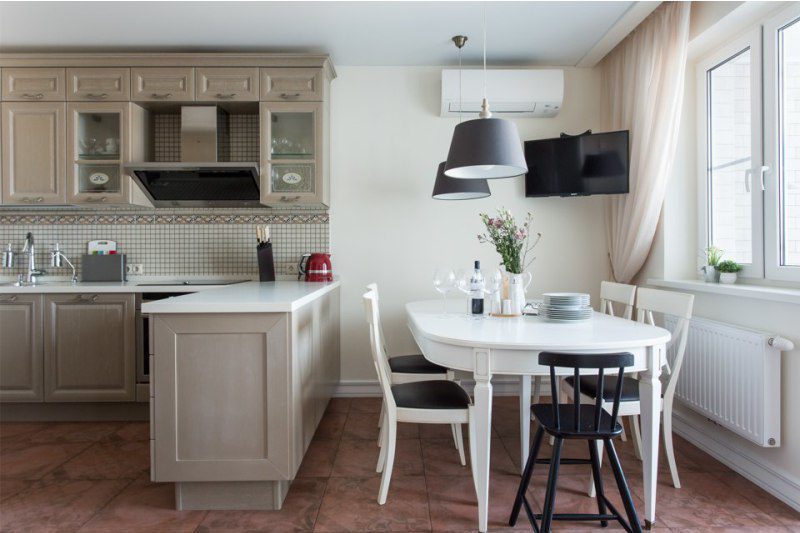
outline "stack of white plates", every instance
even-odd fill
[[[590,295],[581,293],[545,293],[543,296],[543,303],[539,305],[539,315],[546,320],[553,322],[573,322],[590,320],[593,312],[590,306]]]

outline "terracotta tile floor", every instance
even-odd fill
[[[148,427],[147,423],[0,423],[0,532],[51,532],[185,532],[208,533],[215,532],[382,531],[474,531],[477,512],[469,469],[460,465],[447,426],[407,426],[400,430],[394,474],[386,506],[376,505],[379,477],[374,471],[378,450],[376,445],[379,399],[333,399],[280,512],[174,511],[173,485],[149,482]],[[666,463],[661,461],[656,530],[680,532],[755,531],[800,531],[800,514],[681,439],[676,437],[677,459],[684,488],[672,489]],[[507,530],[507,519],[518,481],[518,418],[516,397],[495,398],[492,457],[490,531]],[[556,511],[595,512],[595,501],[584,494],[589,480],[584,466],[562,467]],[[641,464],[634,458],[631,442],[617,444],[638,509],[642,510]],[[544,467],[540,469],[529,492],[535,506],[542,504]],[[554,526],[561,531],[600,530],[599,524],[559,522]],[[586,455],[583,444],[568,446],[569,456]],[[605,469],[607,491],[615,501],[613,479]],[[516,530],[531,530],[524,519],[519,520]]]

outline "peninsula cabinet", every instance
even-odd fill
[[[0,402],[40,402],[44,399],[43,376],[42,311],[42,295],[28,295],[0,294]]]
[[[7,205],[13,204],[32,205],[61,204],[66,203],[65,184],[66,142],[66,104],[62,102],[12,102],[4,101],[0,106],[2,113],[2,149],[3,203]]]
[[[65,73],[65,68],[3,68],[2,75],[2,100],[7,101],[62,101],[66,100]]]
[[[44,328],[44,399],[48,402],[100,402],[113,401],[126,402],[135,400],[135,315],[134,294],[45,294]]]

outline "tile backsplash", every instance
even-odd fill
[[[49,266],[49,252],[56,241],[80,271],[81,254],[86,253],[87,241],[102,239],[117,241],[119,252],[127,254],[127,264],[143,264],[143,276],[221,276],[232,275],[255,276],[258,272],[255,247],[255,225],[270,225],[277,273],[287,275],[296,274],[296,265],[304,252],[329,251],[329,215],[327,210],[315,209],[187,209],[150,210],[132,209],[112,209],[92,211],[69,209],[45,210],[0,209],[0,244],[4,250],[9,242],[17,255],[15,268],[0,269],[0,276],[15,276],[25,271],[26,257],[20,254],[26,233],[32,231],[36,245],[36,266],[46,270],[49,275],[66,276],[71,273],[69,267],[54,269]]]

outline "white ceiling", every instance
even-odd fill
[[[0,2],[0,50],[8,52],[73,51],[245,51],[328,52],[336,65],[453,65],[456,61],[456,51],[449,38],[457,34],[467,34],[470,39],[464,50],[464,64],[475,64],[480,60],[483,2],[289,2]],[[565,66],[578,64],[636,2],[624,1],[568,2],[486,2],[489,65],[513,64]]]

